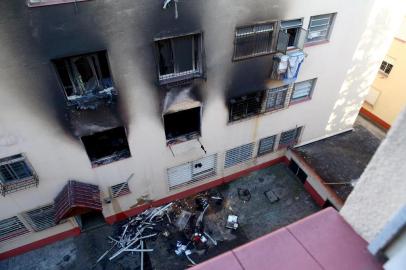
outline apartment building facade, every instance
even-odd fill
[[[392,125],[399,114],[406,105],[406,95],[404,90],[406,86],[403,75],[405,71],[406,67],[406,17],[404,17],[403,22],[399,30],[394,37],[389,50],[382,60],[380,67],[375,80],[372,85],[369,91],[360,113],[373,121],[379,126],[385,129],[389,129]]]
[[[363,83],[371,81],[373,72],[365,72],[365,64],[377,67],[390,41],[389,35],[398,18],[389,12],[382,13],[383,0],[358,1],[345,4],[341,1],[258,0],[252,1],[186,0],[165,4],[160,0],[81,1],[61,0],[15,0],[1,2],[0,103],[0,186],[0,258],[11,256],[65,237],[78,234],[86,218],[98,216],[111,223],[135,214],[152,205],[160,204],[231,180],[246,172],[285,160],[286,148],[324,138],[350,129],[366,94]],[[377,44],[372,48],[367,44],[372,30]],[[377,17],[387,19],[378,30],[374,29]],[[356,57],[360,49],[370,56]]]

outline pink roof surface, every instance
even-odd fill
[[[367,250],[367,242],[360,237],[344,220],[337,211],[332,208],[328,208],[269,234],[259,238],[242,246],[200,264],[192,268],[194,270],[210,270],[214,269],[229,270],[251,269],[284,270],[380,270],[384,269]]]

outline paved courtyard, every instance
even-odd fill
[[[291,223],[320,210],[303,187],[301,183],[289,170],[284,164],[278,164],[252,173],[228,184],[216,188],[212,191],[221,194],[224,199],[222,205],[217,207],[209,207],[204,219],[206,231],[219,243],[202,254],[193,254],[189,256],[197,263],[201,262],[259,237]],[[13,258],[0,262],[0,269],[8,270],[67,269],[73,270],[94,269],[121,269],[125,270],[140,269],[140,261],[139,254],[125,254],[111,262],[105,259],[96,265],[96,261],[103,252],[109,248],[108,237],[118,230],[120,225],[111,226],[107,225],[84,233],[76,237],[67,239]],[[145,259],[144,269],[184,269],[191,265],[185,256],[177,256],[174,252],[178,235],[174,234],[168,237],[161,235],[157,238],[147,242],[147,247],[155,249]],[[239,228],[235,231],[225,228],[226,221],[228,214],[234,214],[238,216]],[[272,204],[265,193],[270,190],[280,199]],[[242,197],[237,194],[239,190],[249,190],[249,195]]]

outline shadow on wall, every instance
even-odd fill
[[[396,25],[400,24],[400,16],[401,5],[389,4],[384,1],[378,1],[372,8],[372,11],[367,23],[366,29],[362,35],[352,60],[352,65],[347,72],[345,81],[344,81],[340,90],[339,95],[330,116],[325,130],[327,134],[337,132],[348,128],[352,126],[358,114],[360,108],[378,71],[379,65],[390,45],[392,35],[396,29]]]

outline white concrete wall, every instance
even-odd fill
[[[389,1],[377,0],[337,0],[325,1],[321,0],[257,1],[236,0],[232,5],[229,1],[207,0],[198,8],[203,19],[207,72],[207,77],[202,127],[202,142],[209,154],[219,153],[218,175],[197,185],[281,156],[283,152],[270,154],[230,169],[222,171],[224,152],[229,149],[247,143],[299,126],[304,126],[301,143],[346,130],[352,126],[369,85],[390,42],[393,23],[397,18],[396,9],[383,9],[380,5]],[[99,185],[104,197],[108,197],[108,187],[124,181],[131,173],[136,174],[129,184],[132,194],[120,198],[110,205],[104,205],[104,215],[109,216],[128,209],[135,204],[140,197],[156,200],[177,192],[168,192],[166,169],[202,157],[203,153],[196,141],[174,146],[175,158],[166,146],[162,120],[159,116],[158,101],[142,65],[153,65],[142,60],[153,51],[141,47],[135,54],[134,43],[127,37],[136,33],[141,35],[145,32],[140,25],[139,29],[121,29],[115,41],[105,38],[111,33],[103,33],[114,79],[118,84],[119,96],[127,108],[126,117],[131,120],[128,124],[128,140],[133,157],[93,169],[82,145],[72,137],[66,136],[66,132],[45,108],[47,100],[41,94],[30,96],[21,95],[22,89],[41,89],[47,87],[50,72],[32,72],[29,60],[8,64],[0,69],[0,107],[3,112],[0,116],[0,158],[24,152],[39,176],[40,186],[0,197],[0,220],[53,201],[52,200],[70,178]],[[297,81],[318,78],[311,100],[292,106],[287,109],[236,123],[228,124],[228,112],[225,105],[224,94],[230,69],[233,49],[232,39],[236,25],[259,21],[304,18],[304,28],[308,26],[310,16],[338,12],[329,42],[305,48],[307,55]],[[7,36],[0,39],[0,44],[6,54],[0,55],[0,60],[16,57],[24,58],[30,52]],[[116,19],[140,18],[144,13],[135,6],[116,11],[118,17],[106,18],[106,23],[119,23]],[[14,20],[15,14],[10,13],[10,18],[6,16],[1,19],[0,28],[5,27],[7,20]],[[35,38],[43,30],[36,25],[29,34]],[[66,21],[52,27],[70,28]],[[41,71],[49,69],[47,64],[42,63]],[[97,35],[96,27],[90,36]],[[15,79],[16,74],[21,74],[21,79]],[[251,14],[255,6],[257,14]],[[98,7],[107,3],[100,2]]]
[[[372,241],[390,220],[406,203],[406,198],[405,194],[406,186],[406,143],[406,111],[403,111],[395,123],[371,160],[361,177],[355,188],[348,198],[341,211],[341,213],[344,217],[362,237],[368,241]]]

